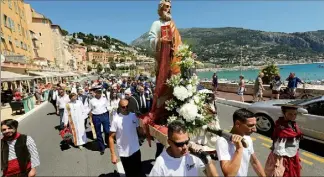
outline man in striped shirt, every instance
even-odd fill
[[[40,163],[36,145],[33,139],[29,136],[17,132],[18,125],[18,121],[12,119],[8,119],[1,122],[1,131],[4,137],[1,140],[1,169],[3,173],[3,176],[7,177],[14,176],[23,176],[34,177],[36,174],[36,167],[40,165]]]

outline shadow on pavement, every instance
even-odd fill
[[[324,157],[324,153],[323,148],[324,150],[324,144],[322,144],[318,142],[312,141],[307,139],[303,139],[300,143],[300,148],[309,152],[311,152],[322,157]]]
[[[103,174],[101,174],[97,177],[120,177],[119,173],[118,173],[115,169],[113,173]]]
[[[63,140],[60,142],[60,147],[62,152],[63,151],[67,150],[71,148],[69,144],[68,142],[67,144],[67,142]]]
[[[142,161],[142,169],[143,173],[148,174],[149,174],[151,170],[153,167],[153,166],[152,162],[156,161],[152,159],[150,160]]]
[[[56,115],[56,112],[50,112],[52,113],[48,113],[47,115]]]
[[[99,151],[99,148],[96,141],[92,141],[87,143],[83,146],[87,149],[93,151]]]

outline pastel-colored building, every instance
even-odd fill
[[[25,6],[25,12],[27,19],[28,27],[29,25],[29,30],[33,32],[34,38],[37,38],[37,41],[33,41],[34,52],[35,54],[35,49],[38,56],[34,55],[35,58],[45,58],[48,62],[50,68],[56,68],[54,49],[54,43],[53,39],[52,28],[51,29],[52,23],[50,19],[49,19],[45,16],[35,11],[30,5],[25,3],[24,8]]]
[[[64,50],[65,50],[64,45],[64,40],[63,36],[62,31],[59,25],[51,25],[52,31],[53,46],[54,58],[56,67],[62,70],[64,70],[64,65],[68,64],[67,63],[67,61]]]
[[[87,47],[81,45],[75,44],[71,46],[72,50],[72,55],[75,57],[78,70],[81,71],[86,71],[87,69],[87,54],[86,56],[87,51]]]
[[[12,70],[12,68],[16,69],[17,71],[22,73],[28,63],[31,61],[33,52],[31,46],[31,38],[29,32],[25,14],[24,3],[23,1],[1,0],[0,3],[1,25],[0,35],[1,39],[1,54],[5,56],[6,60],[1,65],[3,70]]]
[[[114,53],[102,52],[87,52],[87,59],[89,62],[96,61],[97,63],[106,64],[112,61],[114,61],[114,58],[116,58],[116,55]]]

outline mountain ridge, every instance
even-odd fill
[[[241,54],[241,46],[250,46],[245,48],[244,49],[244,57],[248,57],[250,62],[257,61],[261,58],[267,59],[271,58],[277,60],[298,60],[310,58],[318,59],[319,58],[324,57],[324,30],[301,32],[286,33],[284,32],[268,32],[260,30],[254,30],[236,27],[208,28],[192,27],[194,28],[180,28],[179,31],[183,41],[191,45],[194,52],[196,52],[200,60],[205,61],[209,61],[211,60],[222,63],[222,61],[233,62],[237,62]],[[145,48],[149,54],[153,54],[152,50],[149,48],[148,35],[148,31],[130,43],[132,44],[130,45],[138,47]]]

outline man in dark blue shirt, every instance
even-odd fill
[[[286,79],[288,82],[288,88],[291,93],[293,93],[294,96],[296,94],[296,90],[298,83],[300,83],[304,84],[304,82],[300,81],[302,80],[295,76],[295,73],[294,73],[290,73],[289,77]]]

